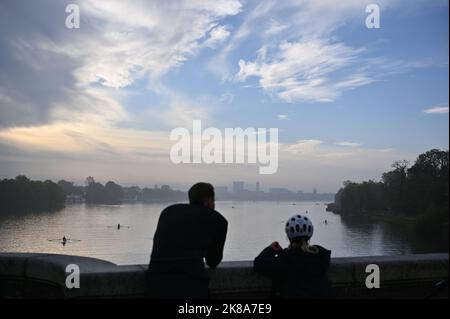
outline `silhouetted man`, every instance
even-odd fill
[[[215,210],[215,198],[213,185],[206,183],[197,183],[188,191],[190,204],[178,204],[167,207],[161,213],[153,241],[153,248],[147,276],[147,296],[151,298],[209,298],[209,280],[205,269],[204,260],[210,268],[216,267],[222,259],[228,224],[226,219]]]

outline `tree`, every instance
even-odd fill
[[[122,201],[123,196],[123,192],[122,187],[111,181],[110,181],[106,183],[104,190],[105,194],[104,195],[104,203],[107,204],[120,204]]]
[[[90,176],[86,178],[85,182],[86,186],[88,186],[95,183],[95,179],[91,176]]]
[[[0,213],[12,213],[44,212],[60,210],[64,207],[65,199],[65,195],[64,191],[60,186],[49,180],[43,181],[32,181],[25,176],[20,175],[13,179],[5,179],[0,181]]]
[[[104,202],[104,187],[102,184],[95,182],[90,182],[86,187],[86,203],[93,204],[103,204]]]
[[[394,168],[394,170],[387,172],[382,175],[382,181],[386,190],[387,204],[392,210],[397,211],[405,211],[406,207],[405,200],[406,202],[406,189],[407,173],[409,162],[405,160],[397,161],[392,164],[392,168]]]
[[[441,207],[448,200],[449,162],[449,152],[433,149],[423,154],[419,155],[414,164],[408,171],[408,186],[407,184],[409,203],[409,209],[414,212],[415,215],[424,213],[432,202]]]
[[[101,183],[95,182],[94,177],[88,177],[86,180],[86,202],[92,204],[108,204],[112,205],[121,204],[122,202],[124,192],[121,186],[117,184],[112,181],[108,181],[104,187]]]

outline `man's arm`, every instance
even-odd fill
[[[213,223],[216,224],[210,229],[212,230],[211,235],[211,240],[207,251],[206,260],[207,265],[211,268],[215,268],[221,261],[223,257],[223,251],[225,243],[228,225],[227,221],[224,217],[217,213],[217,219],[214,219]]]

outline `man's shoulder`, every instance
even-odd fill
[[[209,208],[205,207],[197,206],[196,208],[200,213],[201,216],[205,217],[207,221],[211,223],[211,222],[220,227],[227,227],[228,223],[228,222],[224,216],[220,213],[214,209]]]
[[[163,211],[167,211],[182,210],[187,209],[191,206],[189,204],[185,203],[176,203],[178,204],[173,204],[166,207]]]
[[[162,211],[162,215],[167,215],[181,213],[186,213],[190,212],[194,214],[200,214],[200,215],[221,223],[226,224],[228,223],[224,216],[217,211],[206,207],[188,204],[186,203],[179,203],[177,204],[173,204],[167,207]]]
[[[215,210],[212,210],[212,215],[215,219],[219,223],[225,226],[229,225],[227,220],[222,214]]]
[[[161,213],[160,218],[170,218],[170,216],[172,216],[180,214],[185,214],[188,210],[189,212],[189,205],[187,204],[180,203],[176,204],[173,204],[164,208]]]

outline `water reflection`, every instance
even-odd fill
[[[0,221],[0,251],[57,253],[79,255],[100,258],[120,264],[139,264],[148,263],[152,245],[152,238],[160,212],[167,205],[161,204],[126,204],[118,206],[108,206],[79,204],[70,206],[59,212],[43,214],[32,214],[3,217]],[[315,226],[315,233],[312,242],[330,248],[334,257],[342,256],[389,255],[424,252],[435,252],[443,249],[422,240],[407,227],[376,221],[369,221],[365,218],[340,216],[326,211],[324,203],[301,202],[292,203],[276,202],[217,202],[217,209],[229,220],[229,230],[223,260],[252,260],[259,251],[276,239],[284,247],[288,243],[284,231],[285,221],[294,214],[307,212]],[[50,241],[65,236],[72,240],[63,245],[59,241]],[[118,228],[118,224],[128,226]]]

